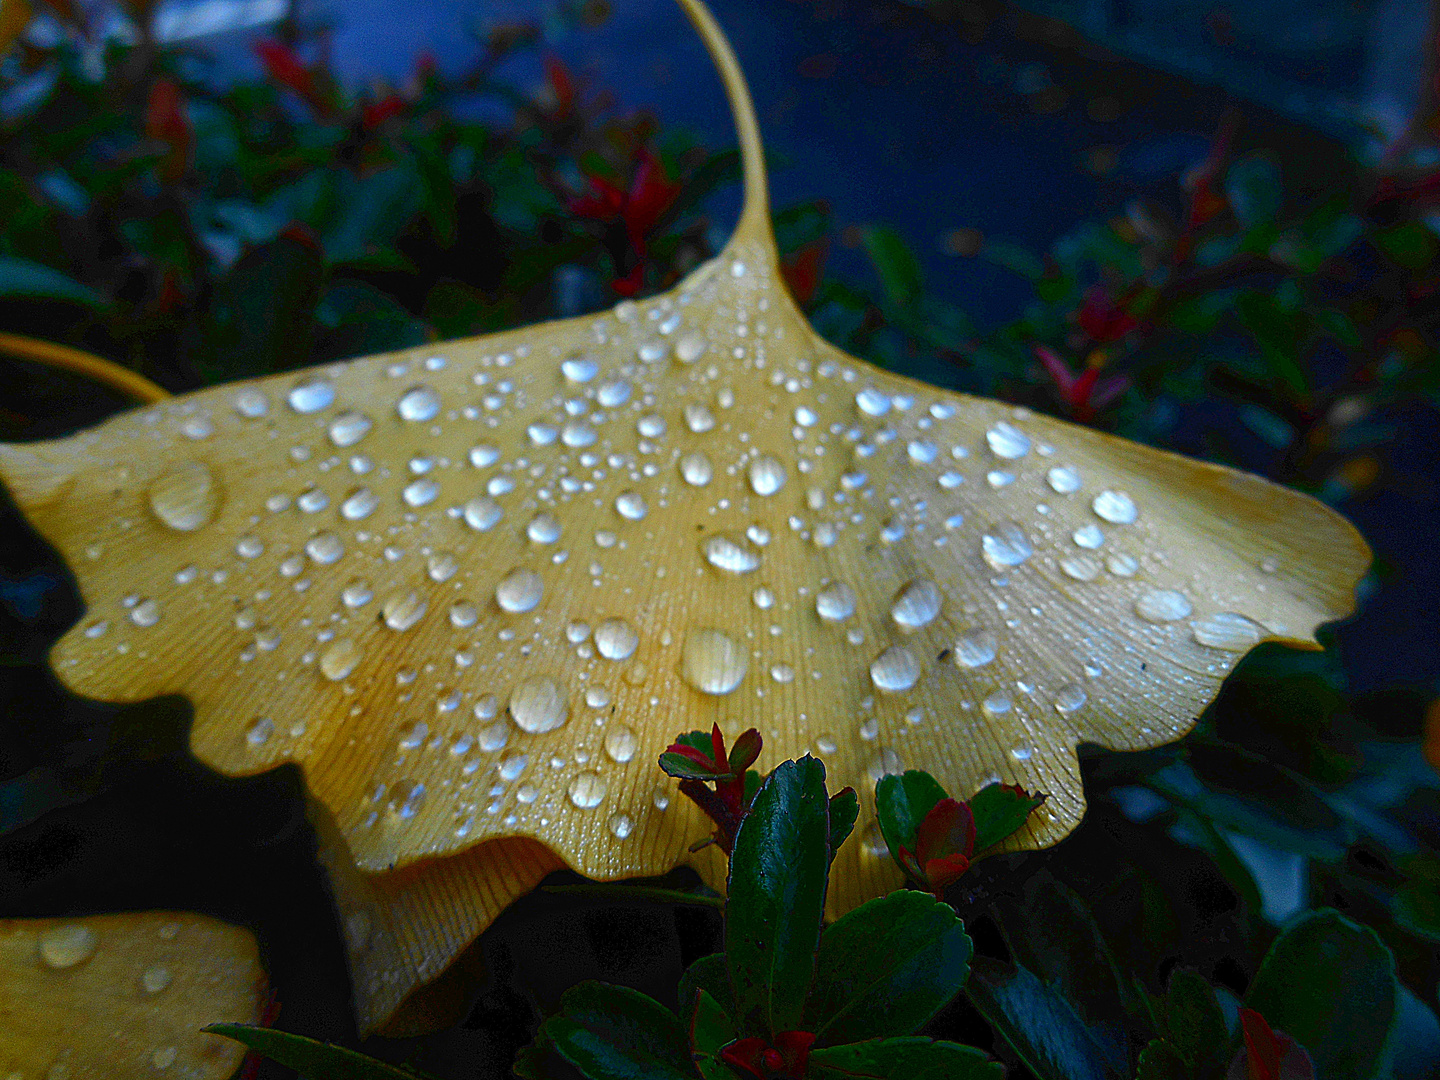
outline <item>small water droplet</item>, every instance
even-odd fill
[[[795,671],[790,665],[784,664],[774,664],[770,670],[771,678],[776,682],[782,684],[787,684],[793,682],[795,675]]]
[[[317,513],[327,508],[330,501],[328,494],[322,489],[314,487],[309,487],[296,498],[296,505],[305,513]]]
[[[253,388],[243,388],[236,393],[233,403],[235,410],[240,416],[250,419],[260,418],[268,413],[269,401],[265,394]]]
[[[560,525],[552,515],[545,513],[537,513],[526,526],[526,534],[531,541],[538,544],[551,544],[557,542],[560,537],[561,531]]]
[[[521,730],[531,734],[540,734],[554,730],[564,725],[568,717],[568,708],[563,692],[555,680],[542,676],[527,679],[518,684],[510,696],[508,708],[510,716]]]
[[[534,609],[539,603],[543,595],[543,580],[538,573],[528,569],[519,568],[513,570],[495,586],[495,596],[497,604],[504,610],[511,613],[523,613]]]
[[[1094,580],[1099,574],[1101,569],[1100,563],[1093,557],[1083,554],[1061,558],[1060,567],[1065,574],[1073,579],[1086,582]]]
[[[1083,707],[1088,698],[1086,691],[1076,683],[1068,683],[1058,689],[1053,700],[1053,706],[1058,713],[1069,715]]]
[[[998,644],[996,637],[992,632],[982,629],[975,629],[968,632],[957,640],[954,647],[955,659],[958,666],[971,669],[981,667],[996,659]]]
[[[908,630],[918,629],[927,625],[939,615],[943,600],[940,589],[934,582],[924,579],[917,579],[904,586],[892,605],[891,614],[897,625]]]
[[[767,610],[774,606],[775,600],[774,593],[768,588],[764,586],[759,586],[752,593],[752,601],[756,607],[762,610]]]
[[[306,414],[316,412],[329,407],[335,400],[335,389],[333,383],[324,378],[313,377],[301,380],[290,391],[287,399],[291,408],[299,413]]]
[[[528,765],[528,755],[519,753],[513,753],[503,758],[498,768],[498,773],[501,779],[507,782],[512,782],[522,774]]]
[[[643,498],[634,491],[626,491],[617,496],[615,503],[616,510],[623,518],[633,521],[643,520],[647,513],[647,506]]]
[[[487,531],[500,521],[504,511],[494,499],[487,497],[476,497],[466,503],[463,510],[464,521],[473,529],[482,532]]]
[[[388,627],[397,631],[404,631],[414,626],[424,615],[428,606],[427,601],[415,590],[394,593],[383,602],[381,612],[383,620]]]
[[[1192,623],[1192,633],[1195,641],[1202,645],[1227,651],[1242,652],[1259,643],[1264,631],[1260,625],[1242,614],[1230,612],[1220,612]]]
[[[631,395],[632,389],[629,383],[623,379],[614,379],[604,383],[597,389],[596,400],[598,404],[605,408],[615,408],[627,402]]]
[[[371,429],[372,421],[367,415],[352,410],[341,413],[332,420],[328,428],[329,437],[333,445],[343,448],[352,446],[360,442]]]
[[[569,798],[573,805],[582,809],[590,809],[599,805],[607,794],[608,784],[598,773],[591,771],[584,771],[572,778],[567,788]]]
[[[321,657],[319,664],[322,674],[331,681],[339,681],[348,677],[359,663],[362,653],[353,639],[344,638],[335,641],[328,645]]]
[[[220,493],[209,468],[198,462],[188,462],[163,475],[153,482],[149,489],[149,504],[157,519],[165,525],[178,531],[193,531],[201,528],[212,521],[220,504]]]
[[[424,803],[426,792],[425,784],[406,779],[395,781],[391,789],[390,798],[387,804],[387,811],[400,821],[408,821],[416,815]]]
[[[362,580],[356,579],[347,584],[341,594],[341,598],[346,607],[353,609],[361,607],[368,603],[373,597],[373,592],[369,583]]]
[[[638,747],[638,739],[634,731],[624,724],[615,724],[605,734],[604,745],[607,755],[617,763],[625,763],[632,759]]]
[[[703,486],[709,483],[713,477],[713,468],[709,459],[704,453],[694,452],[683,457],[680,462],[680,472],[685,481],[692,486]]]
[[[348,520],[361,520],[373,512],[379,506],[379,498],[369,488],[359,488],[348,495],[342,503],[340,508],[342,516]]]
[[[629,816],[623,813],[617,812],[608,817],[607,825],[612,835],[619,839],[625,839],[630,835],[633,829],[633,821]]]
[[[892,406],[892,401],[889,396],[873,387],[866,387],[856,394],[855,400],[858,408],[868,416],[877,417],[882,416],[889,412]]]
[[[872,783],[878,783],[885,775],[898,775],[904,771],[904,764],[899,754],[889,747],[880,749],[867,765],[867,771]]]
[[[684,335],[676,341],[674,352],[675,358],[683,364],[694,364],[706,350],[708,344],[706,339],[700,332],[691,332]]]
[[[155,1050],[151,1057],[153,1066],[159,1070],[164,1070],[173,1065],[179,1055],[176,1046],[165,1046]]]
[[[938,458],[938,448],[934,443],[923,440],[910,441],[907,450],[910,460],[917,464],[931,464]]]
[[[1081,479],[1078,471],[1070,466],[1052,467],[1047,473],[1047,481],[1049,485],[1056,493],[1067,494],[1077,491],[1081,486]]]
[[[987,714],[993,717],[1000,717],[1012,711],[1012,703],[1007,696],[999,692],[995,692],[986,697],[982,703],[982,707]]]
[[[1020,524],[1011,521],[998,523],[982,535],[982,552],[988,564],[998,569],[1016,566],[1028,559],[1034,552],[1028,537]]]
[[[815,602],[817,614],[824,620],[834,622],[843,621],[855,613],[857,602],[857,596],[850,587],[842,582],[835,581],[825,586],[817,593]]]
[[[594,429],[587,424],[577,421],[571,421],[563,427],[560,440],[567,446],[576,449],[584,448],[592,445],[598,440],[598,436]]]
[[[1092,523],[1080,527],[1074,531],[1072,538],[1075,544],[1083,548],[1094,550],[1102,546],[1105,540],[1104,533]]]
[[[1024,433],[1009,423],[1002,421],[992,426],[986,433],[986,440],[991,450],[995,455],[1004,459],[1020,459],[1030,452],[1031,440]]]
[[[427,572],[429,577],[437,583],[442,583],[453,577],[459,571],[459,562],[453,553],[446,551],[440,551],[431,554],[427,559]]]
[[[870,673],[873,684],[880,690],[892,693],[907,691],[917,683],[921,674],[921,668],[913,653],[901,646],[892,646],[879,655],[871,664]]]
[[[598,374],[599,368],[595,361],[586,357],[572,357],[562,362],[561,367],[562,373],[567,380],[578,384],[582,384],[590,381]]]
[[[144,970],[141,977],[141,983],[145,991],[150,994],[157,994],[168,988],[173,979],[171,971],[163,965],[152,965]]]
[[[345,549],[343,543],[336,534],[329,532],[322,532],[310,538],[305,545],[305,551],[314,562],[321,565],[329,565],[340,559],[344,554]]]
[[[1120,577],[1132,577],[1138,572],[1139,566],[1138,562],[1134,557],[1124,553],[1117,553],[1107,557],[1107,569],[1113,574]]]
[[[1144,594],[1135,601],[1135,612],[1142,618],[1150,622],[1161,623],[1174,621],[1188,616],[1192,610],[1192,605],[1182,592],[1174,590],[1153,590]]]
[[[274,731],[274,723],[269,717],[261,716],[252,721],[246,729],[246,741],[249,746],[258,748],[268,742]]]
[[[701,547],[704,557],[712,566],[732,574],[741,574],[753,572],[759,568],[761,561],[760,553],[751,547],[724,534],[715,534],[706,538]]]
[[[750,465],[748,474],[751,488],[758,496],[769,497],[779,492],[786,482],[786,472],[783,466],[776,458],[767,455],[756,459]]]
[[[403,489],[402,497],[409,506],[417,508],[427,505],[432,502],[438,497],[440,490],[440,485],[435,479],[426,477],[414,481]]]
[[[599,623],[594,632],[596,647],[601,656],[614,661],[622,661],[628,659],[635,652],[639,642],[639,636],[636,630],[623,618],[610,618]]]
[[[749,659],[745,649],[721,629],[704,628],[688,632],[682,649],[681,672],[686,681],[697,690],[712,695],[730,694],[740,683],[748,670]]]
[[[1092,504],[1094,512],[1103,519],[1113,524],[1131,524],[1137,519],[1137,509],[1133,501],[1127,494],[1107,489],[1096,496]]]
[[[130,618],[135,625],[146,628],[154,626],[159,620],[161,612],[158,603],[152,599],[141,599],[130,611]]]
[[[683,411],[685,421],[687,426],[692,433],[700,434],[712,430],[716,424],[713,414],[709,408],[703,404],[691,402],[685,405]]]
[[[74,967],[89,959],[95,953],[98,943],[98,938],[94,931],[83,925],[72,923],[65,923],[51,927],[40,936],[39,947],[41,959],[47,966],[58,970]]]
[[[397,403],[397,412],[402,419],[414,422],[429,421],[439,414],[441,406],[441,397],[435,389],[427,385],[421,384],[412,387],[402,394]]]

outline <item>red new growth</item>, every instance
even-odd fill
[[[914,853],[901,846],[901,859],[908,871],[938,898],[942,897],[944,890],[968,870],[974,851],[976,833],[973,813],[967,803],[950,798],[938,801],[916,830]]]
[[[762,1038],[755,1037],[738,1040],[721,1050],[721,1059],[737,1071],[754,1077],[758,1080],[800,1080],[804,1077],[810,1048],[816,1037],[813,1033],[802,1031],[785,1031],[776,1034],[773,1045]]]

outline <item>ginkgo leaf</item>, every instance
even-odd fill
[[[208,1024],[225,1022],[256,1023],[260,1018],[266,990],[254,938],[248,931],[190,913],[140,912],[61,919],[0,919],[0,1077],[63,1077],[67,1080],[127,1080],[171,1075],[201,1080],[226,1080],[234,1074],[245,1052],[241,1046],[201,1031]]]
[[[824,758],[832,785],[862,792],[861,835],[835,858],[829,909],[840,913],[898,883],[874,823],[873,786],[879,776],[921,766],[959,799],[998,779],[1050,796],[1009,846],[1050,845],[1072,830],[1085,810],[1075,745],[1138,749],[1181,737],[1245,650],[1266,639],[1308,643],[1317,625],[1348,613],[1369,553],[1354,529],[1318,502],[1257,478],[885,373],[840,352],[814,334],[780,282],[754,113],[732,54],[699,0],[681,0],[721,66],[743,146],[747,203],[730,244],[668,293],[586,317],[219,387],[121,416],[64,441],[0,448],[0,472],[30,518],[73,567],[89,613],[53,650],[55,670],[77,692],[113,701],[184,692],[196,707],[191,746],[203,761],[234,775],[297,761],[359,870],[370,872],[387,944],[357,986],[371,1021],[441,969],[510,899],[559,862],[597,879],[656,874],[689,860],[719,887],[724,864],[686,851],[709,830],[654,765],[676,733],[719,725],[729,740],[752,725],[765,737],[760,769],[808,751]]]

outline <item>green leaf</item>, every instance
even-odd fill
[[[1392,914],[1397,924],[1411,933],[1440,944],[1440,859],[1428,854],[1421,853],[1402,860],[1399,868],[1407,874],[1407,880],[1397,888],[1391,899]]]
[[[1289,927],[1272,945],[1248,991],[1246,1005],[1261,1014],[1274,1030],[1285,1032],[1306,1048],[1314,1062],[1317,1080],[1368,1080],[1373,1076],[1397,1010],[1398,987],[1393,956],[1372,929],[1355,923],[1329,908],[1307,914]]]
[[[544,1038],[561,1057],[591,1080],[691,1080],[695,1077],[686,1030],[673,1013],[647,995],[631,989],[591,981],[578,984],[562,996],[560,1013],[547,1019],[541,1027]]]
[[[1024,967],[1009,968],[987,957],[973,958],[966,993],[985,1019],[998,1031],[1033,1074],[1044,1080],[1129,1080],[1126,1056],[1112,1041],[1086,1025],[1063,996]]]
[[[915,835],[917,828],[937,803],[948,796],[937,780],[922,770],[908,770],[899,775],[889,774],[881,778],[876,787],[877,816],[882,835],[892,855],[897,857],[901,847],[913,851],[915,847]]]
[[[817,1045],[908,1034],[925,1024],[964,987],[973,948],[962,923],[952,908],[921,891],[899,890],[885,897],[870,900],[838,920],[823,933],[818,951],[815,979],[802,1027],[817,1034]]]
[[[690,1043],[693,1062],[705,1080],[734,1080],[734,1072],[718,1058],[721,1048],[735,1040],[737,1033],[733,1021],[714,997],[703,989],[697,991],[690,1028]]]
[[[1308,379],[1299,361],[1303,316],[1285,309],[1274,297],[1257,292],[1248,292],[1236,298],[1235,311],[1244,327],[1252,334],[1273,377],[1297,398],[1306,398],[1309,394]]]
[[[206,1032],[219,1035],[238,1041],[251,1050],[301,1074],[309,1080],[415,1080],[428,1076],[418,1071],[394,1066],[351,1050],[305,1037],[271,1029],[238,1024],[218,1024],[203,1028]]]
[[[669,776],[676,779],[692,779],[704,781],[731,779],[733,774],[726,772],[716,772],[714,768],[694,761],[680,754],[667,751],[660,756],[658,763],[660,768]]]
[[[678,999],[682,1014],[686,1013],[700,990],[704,990],[731,1016],[735,1016],[735,1003],[725,953],[714,953],[696,960],[681,976],[678,989]]]
[[[93,289],[50,267],[21,258],[0,256],[0,297],[19,297],[61,300],[96,308],[108,307],[109,300]]]
[[[743,1034],[772,1036],[779,1031],[797,1030],[814,972],[828,878],[829,821],[824,765],[808,755],[797,761],[782,762],[765,781],[738,831],[730,863],[725,934],[725,949],[736,1000],[736,1017]]]
[[[1237,220],[1243,228],[1250,229],[1273,221],[1280,210],[1283,199],[1282,181],[1278,164],[1266,154],[1252,154],[1241,159],[1231,166],[1225,178],[1225,193]]]
[[[833,861],[841,845],[852,833],[859,811],[858,796],[854,789],[847,787],[831,797],[829,806],[830,828],[829,861]]]
[[[1194,1065],[1204,1064],[1229,1044],[1229,1032],[1214,987],[1194,970],[1178,969],[1170,976],[1165,1003],[1165,1019],[1171,1045],[1184,1060]]]
[[[1007,786],[996,782],[985,786],[969,800],[976,830],[975,851],[982,851],[1018,831],[1024,824],[1031,812],[1045,801],[1043,796],[1033,798],[1014,786]]]
[[[1154,1039],[1141,1052],[1138,1062],[1136,1080],[1193,1080],[1196,1074],[1195,1070],[1172,1044],[1162,1039]]]
[[[916,257],[899,233],[889,226],[873,226],[866,230],[864,236],[865,247],[887,298],[892,304],[903,307],[916,303],[922,294],[924,287],[921,267]]]
[[[855,1042],[844,1045],[814,1050],[810,1054],[807,1072],[807,1080],[849,1080],[853,1078],[880,1078],[884,1080],[1001,1080],[1005,1069],[977,1048],[923,1037],[899,1037]]]

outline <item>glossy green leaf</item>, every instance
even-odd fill
[[[681,976],[677,993],[682,1016],[686,1015],[700,990],[704,990],[732,1017],[735,1013],[735,1004],[733,991],[731,987],[729,970],[724,953],[714,953],[694,961]]]
[[[545,1040],[557,1054],[591,1080],[693,1080],[694,1074],[686,1028],[674,1014],[650,997],[630,988],[586,981],[568,990],[561,1000],[561,1011],[544,1022],[541,1029]]]
[[[730,864],[725,935],[725,949],[736,1000],[736,1015],[742,1035],[767,1035],[798,1028],[814,971],[828,879],[829,821],[824,765],[808,755],[796,761],[782,762],[765,781],[739,828]]]
[[[737,1034],[733,1021],[714,997],[701,988],[696,993],[694,1009],[690,1022],[690,1043],[693,1062],[705,1080],[733,1080],[734,1072],[718,1058],[721,1048],[735,1040]]]
[[[108,306],[109,301],[97,291],[50,267],[22,258],[0,256],[0,297],[23,297],[66,301],[97,308]]]
[[[1171,1043],[1162,1039],[1154,1039],[1141,1052],[1138,1062],[1136,1080],[1192,1080],[1196,1075],[1195,1069]]]
[[[1033,810],[1043,804],[1045,798],[1031,796],[1014,786],[1007,786],[996,782],[985,786],[970,799],[969,803],[974,820],[976,834],[974,848],[978,852],[998,843],[1021,828]]]
[[[892,855],[897,855],[901,847],[914,851],[916,829],[937,803],[948,796],[939,782],[923,770],[908,770],[899,775],[889,774],[881,778],[876,787],[877,818],[884,839]]]
[[[1203,977],[1193,970],[1180,969],[1170,974],[1164,1011],[1169,1043],[1185,1061],[1198,1065],[1208,1061],[1228,1044],[1229,1032],[1215,990]]]
[[[812,1050],[807,1071],[808,1080],[850,1080],[854,1078],[880,1078],[884,1080],[1002,1080],[1004,1068],[977,1048],[923,1037],[896,1037],[855,1042],[844,1045]]]
[[[1130,1080],[1125,1055],[1112,1039],[1085,1024],[1065,997],[1024,967],[1009,967],[987,957],[973,958],[966,994],[992,1027],[996,1029],[1032,1073],[1043,1080]]]
[[[422,1080],[428,1074],[391,1065],[351,1050],[305,1037],[271,1029],[237,1024],[218,1024],[207,1027],[205,1031],[238,1041],[253,1051],[301,1074],[308,1080]]]
[[[1285,1032],[1306,1048],[1314,1062],[1317,1080],[1369,1080],[1374,1074],[1396,1013],[1398,992],[1394,958],[1372,929],[1355,923],[1332,909],[1324,909],[1304,915],[1275,940],[1249,988],[1245,1005],[1261,1014],[1274,1030]]]
[[[817,1045],[909,1034],[922,1026],[964,987],[973,946],[953,908],[920,891],[901,890],[861,905],[830,926],[821,938],[813,987],[802,1027],[817,1034]]]
[[[829,859],[832,863],[840,847],[851,834],[858,816],[859,810],[858,796],[854,789],[847,787],[831,797],[829,806],[830,828]]]

